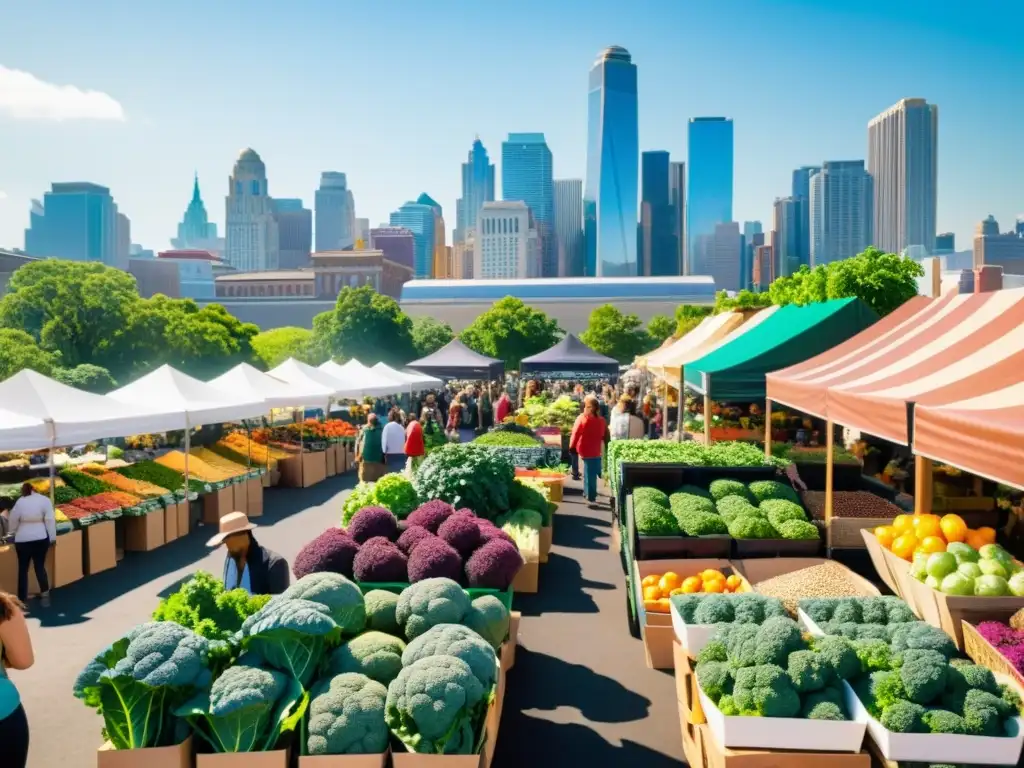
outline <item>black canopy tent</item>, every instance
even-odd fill
[[[504,365],[503,361],[483,355],[470,349],[458,339],[454,339],[446,345],[432,354],[408,364],[408,368],[444,379],[485,379],[489,380],[500,379],[504,376]]]
[[[521,375],[543,375],[549,378],[577,379],[586,378],[617,378],[619,371],[619,363],[613,358],[597,353],[582,342],[574,335],[570,333],[548,350],[523,359],[521,365]]]

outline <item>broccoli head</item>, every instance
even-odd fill
[[[440,537],[435,536],[429,535],[421,539],[413,546],[408,556],[407,568],[410,582],[415,583],[430,578],[445,578],[456,580],[460,578],[463,566],[463,561],[458,551]],[[449,525],[451,521],[460,519],[454,515],[443,525]],[[474,525],[474,530],[478,531]]]
[[[750,492],[759,503],[773,499],[778,499],[787,500],[799,505],[799,497],[793,488],[777,481],[766,480],[768,481],[756,481],[749,484],[748,488]]]
[[[947,710],[933,709],[925,712],[922,719],[929,732],[965,735],[969,733],[969,728],[961,716]]]
[[[633,514],[634,524],[638,534],[646,536],[678,536],[681,532],[676,517],[667,508],[648,502],[643,502],[634,506]]]
[[[823,689],[833,678],[833,671],[831,666],[816,652],[808,650],[800,650],[789,654],[787,671],[795,689],[801,693],[809,693]]]
[[[699,685],[703,691],[712,701],[717,703],[723,695],[732,693],[733,687],[733,681],[732,672],[728,664],[718,661],[707,661],[702,663],[698,663],[696,667],[696,674]]]
[[[799,609],[805,613],[813,622],[820,625],[831,621],[835,610],[840,601],[835,598],[807,598],[799,600],[798,605]]]
[[[402,665],[408,666],[423,658],[445,655],[457,657],[468,665],[485,690],[489,690],[497,678],[497,659],[494,649],[477,633],[465,626],[454,624],[441,624],[433,627],[409,643],[402,656]]]
[[[965,695],[963,707],[963,718],[970,732],[977,735],[992,736],[1004,736],[1004,718],[1011,714],[1010,706],[1000,697],[983,690],[971,689]]]
[[[473,600],[470,608],[463,621],[465,625],[476,632],[497,650],[509,634],[510,615],[504,604],[495,595],[483,595]]]
[[[788,615],[781,601],[773,597],[768,597],[755,593],[737,593],[729,598],[735,615],[733,621],[737,623],[750,623],[759,624],[768,618]]]
[[[792,540],[815,540],[821,538],[818,529],[813,523],[802,520],[785,520],[780,523],[776,523],[769,518],[770,521],[775,527],[783,539]]]
[[[887,614],[887,623],[895,624],[914,622],[918,620],[911,609],[902,599],[892,596],[883,596],[870,599],[873,601],[885,605]]]
[[[999,686],[991,670],[986,667],[976,664],[968,664],[959,666],[958,670],[966,682],[968,687],[972,689],[976,689],[993,694],[1000,695]]]
[[[407,557],[394,543],[383,537],[374,537],[361,546],[353,561],[353,575],[357,581],[367,583],[408,582]]]
[[[737,707],[734,698],[730,693],[726,695],[723,695],[717,703],[720,712],[727,717],[738,716],[741,714]]]
[[[890,671],[877,671],[852,680],[851,684],[856,694],[867,710],[876,718],[880,717],[884,708],[879,702],[879,693],[891,678],[895,678],[898,684],[898,675]],[[884,703],[891,704],[896,700],[891,698]]]
[[[847,622],[858,623],[864,622],[861,602],[855,598],[840,598],[835,601],[834,606],[830,620],[835,623],[843,623]]]
[[[387,689],[379,682],[359,673],[343,673],[324,680],[314,686],[309,704],[306,749],[307,755],[381,754],[387,749],[389,733],[384,718]]]
[[[366,623],[365,601],[362,592],[356,584],[340,574],[329,572],[316,572],[303,577],[286,589],[281,595],[281,599],[303,599],[325,606],[344,635],[353,636],[363,631]]]
[[[785,671],[779,666],[772,664],[763,664],[736,670],[732,694],[736,707],[741,715],[772,717],[795,717],[800,710],[801,706],[800,698]]]
[[[813,647],[832,668],[836,678],[850,681],[861,674],[861,663],[851,642],[844,638],[836,636],[827,636],[820,638],[816,638],[813,642]]]
[[[727,496],[717,501],[715,506],[719,514],[728,524],[737,518],[743,516],[764,517],[763,513],[745,498],[737,496]]]
[[[401,631],[396,619],[396,612],[399,596],[387,590],[375,589],[367,592],[364,596],[364,600],[366,615],[366,628],[395,635],[400,635]]]
[[[875,704],[883,711],[893,704],[898,701],[907,701],[908,697],[903,685],[902,679],[898,671],[893,671],[882,677],[883,673],[876,673],[878,677],[874,685],[875,695]]]
[[[759,626],[750,624],[734,624],[732,625],[722,625],[715,635],[723,637],[728,653],[728,661],[733,668],[750,667],[758,663],[756,653]]]
[[[415,583],[404,589],[400,595],[396,609],[396,619],[406,638],[411,640],[422,634],[434,626],[441,624],[460,624],[470,609],[470,601],[465,591],[454,580],[443,578],[431,578]]]
[[[802,697],[802,705],[800,717],[808,719],[829,720],[847,720],[845,710],[842,691],[834,685],[829,685],[821,690],[812,692]]]
[[[713,500],[718,501],[729,496],[736,496],[747,500],[753,503],[754,499],[743,482],[732,479],[723,479],[725,478],[712,481],[709,486],[708,490]]]
[[[675,594],[670,597],[672,605],[686,624],[695,624],[694,615],[697,608],[700,604],[702,595],[698,593]]]
[[[369,631],[357,636],[346,642],[332,652],[327,661],[328,673],[332,676],[347,673],[359,673],[384,685],[389,684],[398,674],[402,667],[402,656],[407,646],[400,638],[380,632]]]
[[[1000,692],[1000,696],[1009,708],[1010,715],[1015,716],[1021,713],[1024,708],[1020,694],[1012,686],[1005,684],[999,686]]]
[[[780,666],[785,666],[791,653],[808,648],[802,637],[800,629],[796,622],[786,617],[774,617],[764,621],[758,628],[755,640],[754,661],[757,665],[774,664]]]
[[[777,530],[763,517],[751,515],[741,515],[732,520],[728,525],[729,534],[735,539],[776,539],[780,536]]]
[[[923,706],[907,701],[900,700],[893,703],[884,710],[880,719],[881,726],[892,732],[903,733],[923,733],[928,731],[923,720],[926,711]]]
[[[693,624],[707,625],[732,622],[734,618],[733,608],[730,597],[723,594],[709,594],[702,596],[693,615]]]
[[[652,487],[642,486],[633,489],[632,493],[634,505],[640,504],[642,502],[649,502],[668,509],[670,504],[669,497],[666,493],[658,489]]]
[[[702,497],[708,499],[712,499],[710,492],[706,489],[694,485],[688,484],[682,486],[675,491],[674,494],[685,494]]]
[[[889,643],[884,640],[872,638],[855,640],[852,644],[864,672],[870,672],[891,669],[893,661]]]
[[[720,640],[712,639],[697,653],[696,660],[698,665],[704,662],[728,662],[728,652],[724,643]]]
[[[388,688],[385,709],[385,722],[394,734],[413,752],[424,754],[472,754],[475,747],[477,726],[482,718],[489,693],[484,688],[465,661],[448,654],[424,657],[404,668]]]
[[[802,507],[798,504],[782,499],[769,499],[762,502],[759,507],[771,523],[777,528],[783,523],[792,520],[807,522],[807,517]]]
[[[725,522],[718,514],[711,512],[702,512],[698,511],[684,513],[677,516],[677,522],[681,530],[690,536],[728,535],[728,528]]]
[[[916,621],[909,623],[899,624],[893,631],[891,637],[892,649],[894,653],[899,653],[908,649],[927,649],[939,651],[948,659],[952,658],[956,653],[956,647],[951,638],[940,629],[924,622]]]

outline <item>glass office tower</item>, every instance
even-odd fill
[[[688,250],[691,274],[706,274],[710,248],[717,225],[733,221],[733,121],[723,117],[690,118],[688,129],[688,161],[687,224]]]
[[[637,70],[628,51],[618,46],[611,46],[602,53],[590,71],[588,106],[588,137],[586,187],[584,195],[584,208],[587,276],[634,276],[638,274],[637,247],[639,165]]]

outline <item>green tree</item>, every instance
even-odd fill
[[[313,331],[305,328],[287,326],[258,333],[251,342],[255,354],[268,370],[291,358],[313,365],[321,363],[327,358],[317,354]]]
[[[97,394],[106,394],[117,387],[117,383],[106,369],[92,364],[81,364],[73,368],[54,368],[53,377],[58,381],[85,391]]]
[[[773,303],[768,292],[757,293],[747,290],[741,290],[735,296],[731,297],[724,290],[716,293],[716,298],[714,308],[714,314],[739,310],[749,310],[767,307]]]
[[[829,299],[857,296],[881,316],[889,314],[918,293],[917,278],[924,276],[923,266],[912,259],[893,253],[886,253],[873,246],[853,258],[833,263],[827,267],[826,291]]]
[[[647,331],[653,345],[658,346],[675,333],[677,326],[677,321],[665,315],[654,315],[648,322]]]
[[[676,308],[675,316],[676,326],[673,336],[680,338],[701,323],[704,319],[712,314],[713,308],[705,306],[683,305]]]
[[[768,294],[773,304],[782,305],[792,304],[803,305],[827,300],[827,265],[819,265],[812,269],[805,265],[792,275],[780,277],[770,284]]]
[[[550,348],[557,342],[561,332],[556,321],[550,318],[543,312],[527,305],[518,298],[506,296],[476,318],[459,336],[466,345],[480,353],[503,360],[508,369],[518,369],[522,359]]]
[[[614,358],[624,364],[630,362],[638,355],[650,349],[651,339],[636,314],[624,314],[617,308],[609,303],[594,309],[589,318],[587,330],[580,337],[582,341],[597,352]]]
[[[357,288],[345,287],[339,294],[334,310],[318,315],[314,320],[314,344],[334,357],[345,359],[357,359],[367,366],[381,361],[403,365],[413,359],[415,355],[412,334],[412,322],[394,299],[375,292],[371,286],[366,285]]]
[[[11,328],[0,328],[0,380],[4,380],[24,369],[30,369],[45,375],[52,375],[57,360],[59,356],[41,349],[31,335],[23,331]]]
[[[421,358],[431,354],[449,343],[454,337],[454,332],[450,325],[428,316],[413,318],[412,336],[417,358]]]

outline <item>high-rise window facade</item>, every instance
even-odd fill
[[[558,270],[558,277],[578,277],[584,275],[583,224],[583,183],[581,179],[556,179],[554,182],[556,243]]]
[[[354,246],[357,234],[356,229],[354,195],[347,185],[346,173],[327,171],[322,173],[319,189],[315,192],[315,239],[316,251],[351,250]]]
[[[722,117],[700,117],[690,119],[688,127],[688,157],[687,226],[688,252],[691,274],[704,274],[708,272],[706,264],[710,248],[714,240],[717,225],[733,221],[733,120]]]
[[[502,145],[502,196],[505,201],[522,201],[528,206],[536,224],[542,257],[541,276],[554,277],[558,274],[557,251],[554,236],[554,187],[552,154],[546,143],[543,133],[510,133],[507,140]]]
[[[935,251],[937,193],[938,107],[921,99],[904,99],[869,122],[868,129],[868,156],[867,169],[874,181],[873,225],[876,245],[883,250],[897,253],[914,246],[922,246],[929,255]]]
[[[78,261],[93,261],[127,269],[127,252],[122,254],[119,245],[118,209],[107,187],[85,182],[66,183],[54,183],[45,195],[41,205],[34,205],[30,220],[30,226],[25,232],[25,251],[31,256],[59,258]]]
[[[474,228],[481,208],[485,202],[495,201],[495,165],[489,161],[489,155],[478,137],[473,143],[466,162],[462,164],[462,177],[461,196],[456,202],[456,219],[455,242],[461,242],[465,239],[466,231]]]
[[[672,229],[677,261],[680,266],[680,275],[689,275],[690,271],[686,254],[686,162],[670,162],[670,202],[672,209]]]
[[[313,220],[311,210],[305,208],[301,199],[274,199],[273,204],[278,227],[279,239],[279,268],[284,269],[295,269],[311,266],[310,255],[312,247]]]
[[[586,254],[585,276],[635,276],[639,274],[637,246],[639,159],[637,70],[628,51],[620,46],[610,46],[598,57],[589,74],[587,167],[584,207]]]
[[[229,180],[229,193],[226,199],[226,226],[225,261],[239,271],[260,271],[277,269],[279,265],[279,234],[269,190],[265,165],[259,155],[253,149],[246,149],[238,157]]]
[[[540,276],[541,259],[539,238],[531,211],[527,205],[519,200],[484,203],[477,221],[473,274],[476,279],[502,279],[531,278]]]
[[[414,253],[413,265],[415,279],[425,279],[433,277],[435,241],[434,225],[436,212],[433,206],[410,201],[406,203],[390,215],[390,223],[392,227],[404,227],[413,233]]]
[[[681,272],[673,235],[673,211],[670,194],[670,157],[667,151],[649,151],[642,153],[641,202],[639,237],[639,249],[642,274],[646,276],[679,276]]]
[[[809,195],[811,243],[810,266],[812,267],[852,257],[866,249],[872,242],[872,177],[866,172],[863,161],[824,162],[821,171],[811,176]]]

